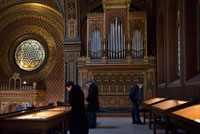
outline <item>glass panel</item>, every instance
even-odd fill
[[[40,65],[44,62],[45,56],[45,51],[43,46],[37,41],[32,39],[28,39],[20,43],[20,45],[16,48],[15,55],[15,61],[18,66],[22,69],[26,71],[32,71],[40,67]]]
[[[181,116],[188,119],[193,120],[199,123],[200,123],[200,112],[199,114],[200,108],[200,104],[196,104],[196,105],[191,106],[178,110],[172,113],[177,115],[180,116]]]
[[[45,111],[41,111],[30,114],[15,116],[16,117],[12,117],[12,119],[45,119],[55,116],[59,114],[64,113],[64,111],[60,110],[62,111],[56,110],[55,111],[51,110],[53,111],[49,110],[50,111],[46,110]]]
[[[165,110],[178,106],[189,102],[187,101],[173,100],[166,100],[168,101],[161,102],[157,104],[153,105],[153,107],[156,107],[160,109]]]
[[[154,98],[144,101],[145,104],[152,104],[163,100],[167,98],[163,98],[157,97],[155,98]]]
[[[180,11],[179,7],[180,9],[179,5],[179,1],[176,2],[178,3],[176,15],[176,19],[177,25],[176,23],[177,28],[176,26],[177,32],[176,30],[177,34],[177,75],[180,79]]]

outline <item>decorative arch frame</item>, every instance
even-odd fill
[[[12,68],[11,61],[7,58],[4,57],[10,57],[7,55],[9,51],[13,46],[13,42],[20,37],[24,37],[30,34],[29,38],[33,37],[30,35],[36,35],[46,42],[48,50],[48,55],[49,55],[45,66],[39,71],[40,75],[38,75],[38,72],[33,73],[29,73],[17,72],[24,75],[21,76],[21,78],[29,83],[36,81],[44,80],[51,72],[55,66],[57,55],[58,55],[57,51],[58,43],[60,46],[60,39],[64,41],[63,28],[62,18],[61,14],[56,10],[53,8],[43,4],[37,3],[21,3],[16,5],[15,5],[10,9],[5,10],[3,15],[0,16],[1,21],[0,24],[0,31],[5,31],[1,34],[5,35],[9,35],[9,39],[8,37],[1,36],[0,39],[3,41],[1,42],[5,45],[1,45],[1,49],[4,50],[0,55],[1,55],[1,65],[5,65],[6,67],[2,67],[4,71],[8,78],[11,77],[12,73],[15,72],[13,66]],[[46,12],[50,12],[47,15]],[[17,14],[17,17],[13,17],[14,15],[16,16]],[[16,15],[16,10],[18,11],[17,13]],[[42,8],[43,10],[40,9]],[[37,11],[42,11],[40,12]],[[6,30],[3,29],[8,29]]]

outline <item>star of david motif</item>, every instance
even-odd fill
[[[16,51],[15,56],[16,62],[20,68],[25,70],[27,71],[31,71],[38,68],[43,62],[44,60],[45,55],[44,48],[39,44],[40,43],[34,40],[32,41],[29,40],[29,42],[27,41],[22,42],[18,47]]]

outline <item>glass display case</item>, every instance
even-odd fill
[[[55,110],[60,110],[67,111],[71,110],[71,107],[69,106],[60,106],[62,107],[57,107],[49,109],[50,110],[57,111]]]
[[[45,110],[46,111],[41,111],[30,114],[21,115],[10,118],[12,119],[45,119],[55,116],[59,114],[61,114],[65,111],[59,111]]]
[[[172,99],[168,100],[152,105],[152,107],[157,108],[163,110],[167,110],[171,108],[173,108],[179,106],[188,102],[189,101],[175,100],[170,100]]]
[[[193,105],[179,110],[172,112],[174,114],[178,116],[182,116],[181,117],[189,119],[194,121],[200,123],[200,104],[195,104],[197,105]]]
[[[154,97],[156,98],[152,98],[147,100],[142,103],[142,104],[144,111],[143,116],[144,114],[144,123],[146,123],[146,112],[149,112],[149,129],[151,129],[152,122],[152,118],[151,105],[155,104],[162,101],[166,100],[168,98],[160,97]]]
[[[176,110],[189,106],[193,104],[193,102],[188,100],[179,100],[173,99],[169,99],[155,104],[150,106],[153,108],[152,109],[153,117],[153,128],[154,134],[156,134],[156,130],[157,124],[162,125],[165,129],[165,134],[168,134],[169,127],[171,127],[169,121],[170,117],[169,116],[170,113]],[[163,125],[164,123],[164,127]],[[161,120],[158,120],[159,119]]]
[[[156,97],[151,99],[150,99],[143,102],[144,106],[146,104],[147,105],[151,105],[156,103],[167,99],[168,98]]]
[[[4,133],[8,133],[10,132],[18,134],[18,133],[23,132],[31,132],[43,134],[46,134],[46,131],[50,129],[54,128],[58,126],[61,126],[61,134],[65,134],[67,132],[65,131],[69,129],[69,113],[71,109],[71,107],[69,106],[64,106],[60,107],[50,107],[46,109],[36,110],[24,111],[18,112],[20,113],[9,114],[5,116],[3,116],[0,120],[0,130],[3,130]]]
[[[194,104],[196,105],[189,106],[173,112],[170,115],[170,121],[172,122],[173,128],[173,133],[176,134],[176,132],[177,128],[181,128],[185,130],[189,133],[194,134],[199,134],[200,130],[200,104]]]

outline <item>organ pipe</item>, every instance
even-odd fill
[[[132,57],[136,59],[141,58],[145,57],[144,56],[144,48],[143,37],[141,31],[141,30],[136,29],[133,31],[132,42]]]
[[[98,29],[95,29],[92,33],[91,38],[90,53],[91,60],[92,59],[101,59],[102,55],[102,46],[100,32]]]
[[[108,49],[107,51],[109,60],[110,59],[124,59],[125,57],[125,35],[123,33],[123,28],[121,22],[118,22],[118,18],[116,17],[114,22],[112,24],[111,22],[110,29],[110,35],[108,37]]]

